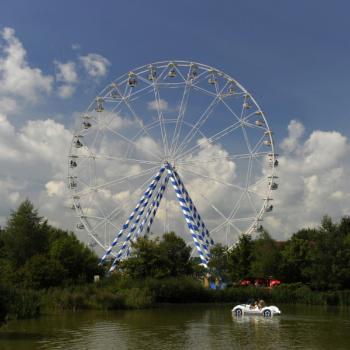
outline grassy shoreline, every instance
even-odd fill
[[[13,297],[9,319],[35,318],[44,313],[68,310],[113,310],[140,309],[156,307],[162,304],[191,303],[231,303],[232,305],[245,302],[249,299],[263,299],[269,304],[293,304],[316,305],[350,306],[350,290],[336,291],[313,291],[308,286],[300,284],[283,285],[273,289],[249,287],[231,287],[221,290],[210,290],[203,287],[200,282],[191,278],[185,277],[183,278],[169,278],[161,280],[149,279],[141,281],[118,281],[114,280],[97,284],[89,284],[64,288],[55,288],[39,291],[19,290],[13,293]]]

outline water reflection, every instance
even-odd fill
[[[230,305],[175,305],[156,309],[135,311],[97,312],[81,312],[47,316],[37,320],[12,322],[0,332],[0,349],[33,350],[31,349],[99,350],[150,349],[154,350],[161,349],[204,349],[334,349],[348,349],[350,342],[350,331],[349,310],[302,307],[284,306],[284,315],[268,318],[260,316],[249,316],[237,317],[232,315]],[[6,336],[14,333],[13,337]]]

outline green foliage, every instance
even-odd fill
[[[234,248],[229,252],[229,269],[230,275],[233,281],[237,281],[245,277],[250,276],[251,272],[251,266],[253,255],[253,243],[252,239],[250,235],[241,235],[238,242]]]
[[[13,318],[21,319],[38,317],[40,315],[41,297],[40,292],[34,290],[26,289],[14,289],[9,292],[8,305],[8,314]]]
[[[33,289],[48,288],[53,286],[57,286],[62,284],[62,279],[66,274],[65,270],[60,261],[48,257],[44,255],[34,255],[21,267],[17,273],[17,278],[20,282],[23,287]]]
[[[124,302],[124,306],[127,308],[132,309],[136,309],[147,308],[152,306],[154,302],[154,296],[151,290],[147,288],[144,288],[135,287],[127,289],[121,290],[116,294],[121,297]]]
[[[190,261],[190,249],[183,240],[172,232],[163,235],[162,240],[150,240],[147,236],[139,238],[136,242],[132,244],[133,249],[131,257],[121,264],[121,268],[130,276],[135,279],[140,279],[148,277],[161,278],[172,276],[178,276],[192,273],[192,267]]]
[[[282,254],[288,258],[288,262],[287,266],[293,266],[296,276],[300,276],[299,281],[309,283],[313,289],[321,290],[340,289],[350,288],[350,217],[344,217],[339,224],[334,224],[329,217],[324,217],[321,224],[320,229],[311,231],[307,236],[303,231],[303,241],[299,241],[299,252],[295,249],[292,255],[290,251]],[[292,236],[291,241],[295,243],[296,239],[301,236],[300,232]],[[291,275],[288,270],[285,273],[287,281],[292,281]]]
[[[339,224],[333,223],[331,219],[326,216],[318,229],[303,229],[297,232],[288,240],[284,242],[277,242],[270,237],[268,233],[264,231],[255,241],[249,235],[242,235],[235,247],[224,254],[225,248],[219,246],[214,248],[213,260],[209,265],[214,269],[218,267],[230,276],[234,284],[247,277],[264,278],[272,277],[281,279],[283,283],[295,283],[300,282],[308,285],[314,290],[335,290],[350,289],[350,217],[343,217]]]
[[[281,255],[276,243],[270,236],[267,232],[262,232],[258,238],[254,243],[252,254],[251,269],[251,275],[253,276],[267,278],[270,276],[279,276],[279,268],[281,261]]]
[[[91,250],[82,243],[78,241],[74,234],[52,227],[40,217],[29,201],[25,200],[11,215],[6,227],[0,231],[0,270],[2,283],[10,287],[12,285],[18,288],[40,289],[68,285],[74,283],[81,283],[92,282],[94,274],[101,274],[102,270],[98,265],[98,258]]]
[[[294,234],[290,240],[286,242],[282,251],[282,263],[281,270],[283,274],[282,277],[283,279],[293,283],[296,282],[308,282],[307,276],[305,276],[305,270],[311,263],[309,255],[310,249],[312,249],[312,244],[309,240],[300,237],[300,234]]]
[[[7,316],[9,312],[9,290],[3,286],[1,284],[0,286],[0,327],[6,320]]]
[[[78,241],[76,237],[71,233],[53,241],[49,250],[49,255],[52,260],[57,262],[57,265],[62,265],[61,278],[71,281],[90,282],[93,280],[93,276],[102,272],[98,265],[98,259],[96,255],[82,243]]]
[[[156,302],[178,303],[201,302],[206,302],[211,299],[210,295],[210,291],[204,288],[202,283],[192,277],[188,276],[183,276],[179,277],[171,277],[164,279],[148,279],[143,283],[148,289],[152,291]]]
[[[210,251],[211,257],[210,261],[209,262],[209,267],[212,273],[212,274],[217,275],[221,275],[219,276],[228,278],[227,277],[229,269],[229,261],[227,247],[226,247],[221,244],[216,244],[216,245],[212,247]]]
[[[29,259],[34,255],[44,253],[48,247],[48,227],[47,223],[42,221],[37,212],[29,201],[25,200],[18,208],[17,211],[11,213],[10,219],[8,220],[7,225],[2,235],[2,240],[4,249],[4,253],[16,268],[23,265]]]
[[[283,280],[283,285],[272,289],[249,287],[232,287],[221,290],[207,290],[202,285],[203,276],[209,272],[199,265],[199,258],[190,258],[190,247],[172,232],[164,235],[161,239],[151,240],[145,236],[132,244],[133,250],[130,258],[120,263],[116,273],[97,284],[91,283],[95,274],[103,275],[103,271],[98,265],[98,257],[71,233],[50,226],[40,216],[27,199],[11,215],[5,228],[0,229],[0,323],[4,321],[9,314],[17,318],[36,317],[42,307],[48,309],[106,309],[145,308],[160,302],[244,302],[251,298],[263,299],[269,302],[279,303],[283,302],[294,303],[334,305],[350,305],[350,217],[345,217],[338,223],[333,223],[329,217],[325,217],[318,229],[304,229],[297,232],[286,242],[275,242],[265,230],[255,241],[248,235],[242,235],[236,245],[231,249],[219,244],[213,247],[211,251],[212,257],[209,266],[212,277],[220,277],[234,285],[244,277],[267,277],[272,276]]]
[[[4,320],[7,314],[17,318],[35,317],[39,312],[42,299],[40,290],[61,286],[61,287],[74,284],[91,282],[94,275],[103,272],[98,265],[98,257],[83,244],[77,240],[73,234],[50,226],[42,219],[29,201],[25,200],[16,211],[12,212],[5,228],[0,230],[0,322]],[[73,293],[73,303],[79,304],[79,295]]]

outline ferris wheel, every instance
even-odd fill
[[[129,256],[132,242],[142,235],[160,235],[164,232],[174,231],[194,246],[194,250],[206,265],[210,258],[210,248],[216,241],[232,247],[241,233],[250,234],[260,229],[264,214],[273,210],[271,191],[278,189],[275,172],[278,162],[274,147],[273,136],[263,112],[252,95],[236,80],[218,69],[199,63],[183,61],[165,61],[150,64],[134,69],[116,79],[101,91],[77,122],[76,129],[70,148],[68,163],[68,181],[74,208],[79,219],[77,228],[86,230],[92,244],[104,252],[103,260],[112,255],[115,262]]]

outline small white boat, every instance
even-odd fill
[[[241,305],[236,305],[232,310],[232,311],[235,316],[250,315],[261,315],[265,317],[270,317],[276,315],[280,315],[281,313],[280,309],[276,306],[265,306],[260,308],[256,306],[252,306],[251,304],[239,304]]]

